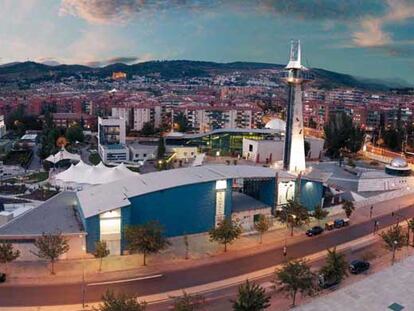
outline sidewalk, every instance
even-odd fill
[[[208,234],[189,235],[189,260],[184,259],[186,252],[183,237],[171,238],[172,246],[158,255],[148,256],[148,266],[142,266],[142,255],[112,256],[103,259],[102,272],[98,272],[99,260],[95,259],[73,260],[63,260],[56,263],[55,268],[57,275],[51,275],[46,262],[37,261],[23,262],[16,261],[8,265],[8,281],[1,286],[7,286],[7,284],[20,285],[37,283],[44,284],[80,283],[84,277],[86,282],[99,282],[108,280],[125,279],[146,276],[174,270],[189,268],[246,256],[251,254],[263,252],[281,245],[286,240],[288,245],[299,241],[305,238],[303,231],[309,227],[295,229],[293,238],[284,225],[277,223],[271,230],[263,236],[263,244],[259,244],[257,234],[244,235],[233,244],[229,246],[229,251],[225,254],[221,245],[209,241]],[[414,195],[379,203],[374,205],[373,218],[381,215],[388,214],[393,211],[397,213],[398,207],[403,208],[414,204]],[[351,225],[369,220],[369,214],[370,206],[358,207],[351,217]],[[342,216],[337,214],[328,218],[336,218]],[[317,225],[315,221],[308,226]]]

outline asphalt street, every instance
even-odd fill
[[[133,296],[141,296],[165,292],[204,284],[233,277],[273,266],[284,262],[283,247],[280,243],[273,248],[262,252],[258,252],[244,257],[221,261],[192,268],[165,272],[162,278],[143,280],[125,283],[86,287],[85,296],[85,302],[94,302],[99,301],[103,293],[107,290],[121,291]],[[0,306],[32,306],[55,305],[82,303],[82,283],[77,284],[47,285],[17,285],[7,284],[0,285]],[[295,258],[307,256],[337,245],[348,242],[372,233],[374,220],[379,220],[380,228],[389,226],[396,222],[396,217],[391,215],[384,215],[358,224],[324,233],[320,236],[293,241],[288,247],[288,258]],[[414,205],[400,210],[398,214],[402,217],[414,217]]]

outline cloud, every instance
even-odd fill
[[[384,0],[313,0],[292,0],[288,1],[284,0],[259,0],[258,3],[265,11],[277,14],[293,16],[302,19],[333,20],[349,20],[362,17],[363,16],[380,14],[385,10]]]
[[[399,42],[394,42],[391,34],[385,31],[384,28],[389,24],[395,25],[399,23],[402,23],[411,18],[414,18],[414,3],[409,0],[387,0],[388,8],[387,12],[383,15],[379,17],[363,19],[360,23],[360,29],[353,33],[353,43],[359,47],[386,47]],[[390,49],[390,51],[396,51],[395,47],[394,49]]]
[[[354,32],[353,37],[353,41],[356,46],[363,47],[374,47],[383,46],[387,45],[391,43],[391,35],[383,31],[382,26],[382,21],[379,19],[367,19],[361,22],[361,30]]]
[[[149,12],[155,12],[164,11],[176,8],[190,9],[195,11],[216,5],[222,1],[214,0],[144,0],[62,0],[60,8],[60,15],[70,15],[82,18],[90,23],[95,24],[126,23],[139,15],[142,11]]]
[[[85,65],[92,67],[101,67],[117,63],[131,64],[136,63],[140,61],[140,58],[138,57],[124,57],[120,56],[122,57],[116,57],[104,60],[99,60],[89,61],[85,62]]]

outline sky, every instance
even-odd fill
[[[303,62],[305,66],[322,68],[363,77],[378,79],[402,79],[414,85],[414,0],[0,0],[0,63],[29,60],[43,62],[75,63],[96,66],[101,66],[115,62],[133,63],[154,60],[186,59],[222,62],[247,61],[286,64],[289,56],[289,44],[292,39],[300,39],[302,43]]]

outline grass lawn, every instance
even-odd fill
[[[38,173],[34,173],[28,176],[29,181],[32,182],[38,182],[43,181],[47,179],[49,175],[48,172],[36,172]]]

